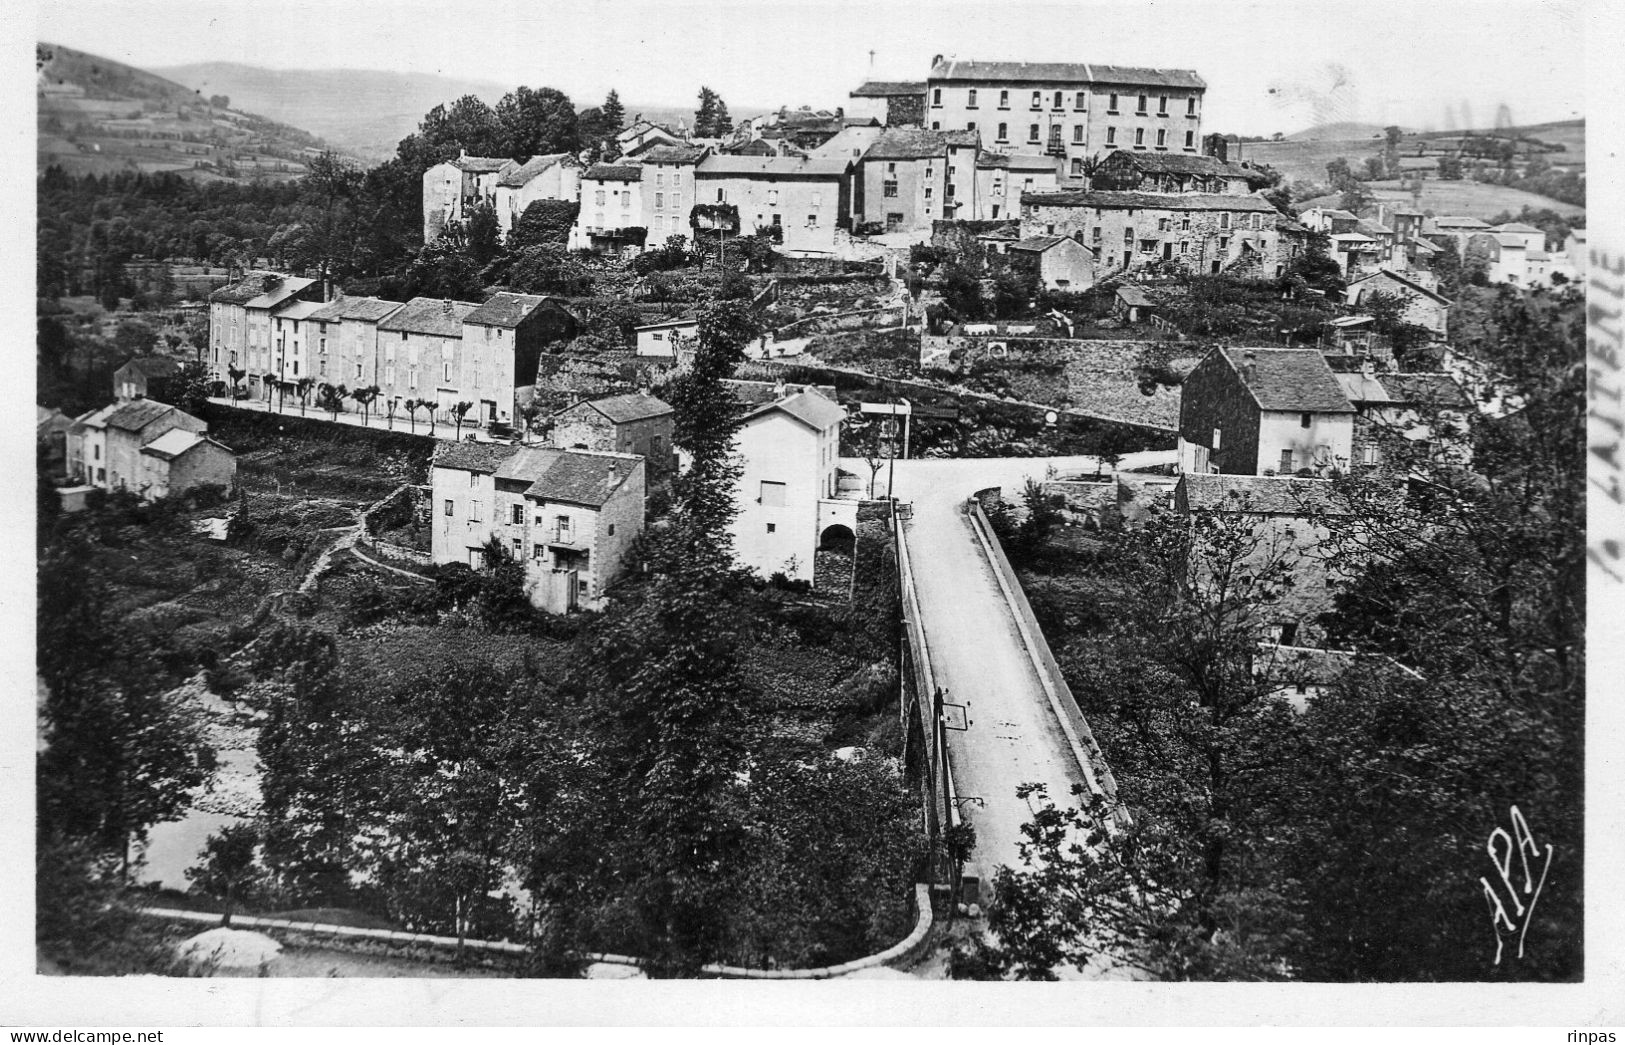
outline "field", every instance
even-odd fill
[[[1367,184],[1376,200],[1407,206],[1415,206],[1438,215],[1455,215],[1488,219],[1504,211],[1516,214],[1525,206],[1550,209],[1564,215],[1584,216],[1586,209],[1561,202],[1545,196],[1506,187],[1469,181],[1441,181],[1430,179],[1422,181],[1422,195],[1419,203],[1395,182],[1372,182]],[[1293,204],[1300,210],[1318,206],[1336,206],[1338,196],[1328,195]]]
[[[1282,172],[1287,182],[1302,180],[1324,183],[1326,178],[1325,164],[1344,157],[1357,171],[1367,158],[1382,155],[1384,141],[1379,131],[1376,137],[1340,137],[1335,139],[1232,143],[1230,158],[1267,164]],[[1546,159],[1557,165],[1584,168],[1586,139],[1584,120],[1513,128],[1513,133],[1552,145],[1562,145],[1565,151],[1544,154]],[[1436,161],[1447,143],[1442,139],[1460,137],[1446,132],[1406,133],[1401,140],[1399,149],[1402,160],[1417,160],[1419,150],[1429,169],[1436,171]]]

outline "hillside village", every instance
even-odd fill
[[[1346,789],[1362,830],[1379,802],[1358,758],[1334,772],[1317,766],[1316,745],[1344,742],[1418,773],[1459,724],[1426,718],[1445,690],[1517,737],[1550,736],[1531,777],[1573,754],[1584,674],[1576,580],[1578,403],[1570,367],[1588,260],[1583,215],[1436,213],[1327,171],[1336,194],[1304,196],[1251,145],[1204,125],[1209,86],[1199,70],[937,57],[914,80],[861,82],[834,111],[789,107],[735,122],[708,87],[693,121],[664,126],[605,102],[578,135],[486,120],[470,99],[435,110],[378,175],[316,165],[296,230],[167,251],[160,227],[113,268],[65,250],[41,325],[64,344],[93,344],[96,321],[127,332],[136,259],[191,265],[198,283],[161,306],[186,336],[134,331],[129,358],[41,360],[65,395],[38,404],[42,513],[62,579],[128,544],[165,577],[114,576],[105,592],[162,653],[154,690],[203,702],[245,795],[204,866],[171,850],[138,919],[195,926],[236,906],[292,950],[324,946],[279,913],[319,908],[364,911],[363,929],[414,936],[397,953],[510,974],[841,975],[882,967],[969,978],[1044,978],[1063,965],[1087,977],[1130,967],[1165,978],[1470,978],[1490,974],[1448,928],[1398,953],[1316,937],[1317,922],[1363,941],[1411,937],[1401,915],[1348,910],[1300,883],[1386,874],[1332,844],[1350,826],[1237,780],[1280,779],[1322,799]],[[1168,862],[1121,866],[1111,887],[1157,898],[1166,924],[1144,925],[1098,908],[1068,936],[1030,913],[1060,902],[1016,846],[1047,795],[1101,846],[1154,830]],[[672,857],[703,900],[628,898],[569,854],[573,845],[640,881],[667,873],[642,846],[614,841],[602,808],[624,802],[672,853],[750,804],[760,837],[742,848]],[[1491,799],[1475,761],[1418,802],[1439,868],[1483,842],[1438,826]],[[1581,832],[1575,782],[1556,770],[1547,790],[1517,797],[1570,845]],[[828,851],[821,887],[781,909],[753,883],[785,874],[798,849]],[[149,823],[98,824],[103,836],[197,849],[183,800]],[[1482,921],[1483,894],[1388,877],[1383,887]],[[545,720],[508,746],[440,734],[465,700],[474,729]],[[41,91],[89,120],[162,119],[107,111],[41,66]],[[431,855],[403,855],[441,801],[468,803]],[[1550,934],[1576,933],[1578,884],[1571,878],[1548,908]],[[1528,978],[1571,979],[1575,952],[1565,943],[1528,967]],[[797,797],[818,765],[834,775],[816,823]],[[379,774],[405,751],[417,777],[399,794]],[[1480,147],[1469,135],[1439,146],[1431,172]],[[176,794],[212,779],[200,761],[173,770]],[[652,798],[659,774],[693,806],[679,813]],[[1096,874],[1080,851],[1048,855],[1069,874]],[[693,701],[698,727],[660,714],[665,702]],[[865,825],[839,822],[860,794],[876,806]],[[84,683],[65,662],[43,673],[67,692]],[[648,746],[669,745],[682,769],[649,763]],[[470,791],[523,765],[525,784]],[[706,929],[666,936],[676,908]],[[1035,966],[1020,942],[1042,938],[1050,964]],[[1247,909],[1233,931],[1206,904]],[[329,805],[328,786],[354,788],[355,806]],[[275,157],[295,177],[314,157]]]

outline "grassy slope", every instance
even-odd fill
[[[1487,219],[1503,211],[1518,213],[1522,207],[1547,208],[1566,215],[1584,215],[1586,210],[1550,198],[1516,189],[1467,181],[1440,181],[1424,180],[1420,209],[1438,214],[1457,215]],[[1368,184],[1378,201],[1389,201],[1409,206],[1414,205],[1410,193],[1399,188],[1396,182],[1377,182]],[[1300,210],[1318,206],[1335,206],[1338,196],[1329,195],[1295,203]]]

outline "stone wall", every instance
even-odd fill
[[[1118,498],[1118,484],[1114,477],[1102,482],[1058,481],[1045,481],[1041,487],[1044,495],[1061,498],[1063,511],[1072,522],[1091,522],[1098,525],[1116,513]]]

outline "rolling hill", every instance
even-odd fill
[[[330,146],[310,132],[237,109],[181,84],[142,69],[44,41],[36,47],[37,169],[55,165],[71,174],[169,171],[200,180],[285,180],[303,175],[308,161]]]

